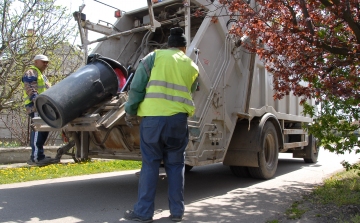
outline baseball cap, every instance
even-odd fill
[[[37,54],[34,58],[34,60],[49,61],[48,57],[44,55],[40,54],[38,56]]]

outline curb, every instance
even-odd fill
[[[0,164],[4,164],[23,163],[27,163],[25,162],[29,159],[31,152],[31,147],[17,147],[13,148],[0,148]],[[59,146],[45,146],[44,149],[45,155],[53,157],[55,157]],[[72,159],[72,157],[68,155],[64,155],[63,154],[62,159]]]

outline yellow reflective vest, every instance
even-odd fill
[[[30,69],[32,69],[36,70],[38,74],[37,79],[37,84],[38,90],[37,88],[38,94],[39,94],[43,92],[47,89],[44,78],[41,71],[35,66],[31,65],[33,66],[30,66]],[[24,104],[26,105],[32,102],[27,94],[25,90],[24,91],[24,96],[23,96],[25,100]],[[23,83],[22,83],[23,85],[25,84]]]
[[[198,68],[196,64],[180,50],[173,48],[175,49],[159,50],[155,50],[155,56],[154,65],[151,70],[151,74],[146,89],[145,99],[140,104],[137,113],[138,116],[170,116],[179,113],[186,113],[190,116],[194,115],[195,107],[191,95],[191,87],[198,75]]]

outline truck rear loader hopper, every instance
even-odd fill
[[[104,29],[100,25],[89,22],[81,12],[73,13],[82,33],[91,30],[106,34],[103,38],[90,41],[83,37],[82,41],[85,46],[99,41],[93,52],[100,55],[85,66],[93,66],[94,61],[101,60],[101,66],[105,64],[106,69],[100,69],[97,74],[85,73],[83,78],[77,79],[80,75],[78,71],[56,84],[52,88],[64,89],[65,82],[69,78],[80,87],[83,80],[90,81],[88,86],[95,86],[97,90],[91,94],[104,97],[89,107],[81,105],[80,101],[86,104],[94,95],[84,94],[75,104],[73,97],[78,97],[76,86],[66,89],[66,95],[73,95],[64,102],[62,97],[57,98],[63,105],[56,109],[56,101],[50,106],[44,105],[51,101],[49,97],[38,106],[41,118],[34,119],[36,129],[41,130],[63,131],[70,142],[58,150],[58,156],[73,150],[72,154],[75,160],[94,158],[133,160],[141,160],[139,132],[139,125],[129,128],[124,121],[124,104],[127,99],[127,88],[107,91],[103,90],[107,88],[97,75],[104,76],[113,79],[114,75],[113,69],[118,66],[132,68],[124,72],[129,83],[134,70],[143,56],[155,49],[166,48],[167,38],[170,28],[180,26],[184,29],[188,42],[186,54],[199,65],[199,87],[193,95],[196,108],[195,116],[188,118],[190,138],[185,154],[186,171],[193,167],[217,163],[222,163],[229,166],[234,174],[241,177],[249,176],[262,179],[268,179],[274,176],[277,168],[279,152],[293,153],[293,158],[303,158],[306,163],[316,163],[319,149],[315,139],[301,128],[301,124],[311,124],[312,118],[302,116],[302,108],[299,104],[300,99],[290,94],[279,100],[273,101],[272,75],[266,71],[263,63],[256,55],[249,52],[240,44],[250,40],[245,37],[241,38],[227,34],[235,17],[228,17],[216,1],[212,3],[202,0],[193,0],[184,2],[180,0],[166,0],[154,4],[148,0],[148,6],[123,14],[111,28]],[[78,111],[84,109],[70,121],[59,120],[60,125],[55,126],[42,110],[44,108],[52,108],[47,113],[62,120],[61,112],[66,116],[74,110]],[[217,16],[217,22],[212,21],[212,16]],[[41,95],[39,95],[36,104],[40,104]],[[252,0],[249,4],[255,4]]]

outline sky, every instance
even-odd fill
[[[126,12],[131,11],[137,8],[147,6],[147,0],[98,0],[99,1],[91,0],[57,0],[57,4],[67,7],[71,12],[79,11],[79,7],[83,4],[86,4],[82,12],[86,15],[86,19],[94,23],[98,23],[100,20],[108,22],[112,24],[116,21],[114,14],[116,10],[115,8],[119,9]],[[89,31],[89,41],[91,41],[102,37],[104,35]],[[110,7],[105,5],[98,2],[102,2],[113,7]],[[92,43],[91,48],[93,48],[97,45]],[[107,25],[101,21],[100,24]]]

